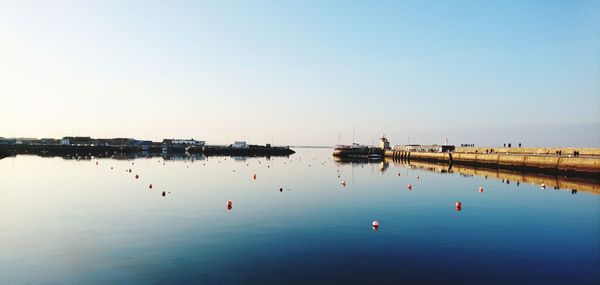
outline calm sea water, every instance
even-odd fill
[[[600,195],[580,191],[574,196],[570,191],[546,189],[527,184],[505,184],[499,180],[438,173],[392,165],[382,173],[379,164],[337,164],[332,159],[330,149],[299,149],[292,157],[241,159],[214,157],[191,160],[164,160],[160,157],[125,160],[107,159],[77,160],[31,156],[18,156],[0,160],[0,284],[145,284],[164,283],[233,284],[395,284],[406,283],[429,284],[598,284],[600,280]],[[462,211],[456,211],[455,201],[463,202]],[[376,232],[371,225],[375,219],[381,223]],[[227,210],[227,200],[232,200],[232,210]]]

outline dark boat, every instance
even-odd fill
[[[376,147],[360,145],[355,143],[352,145],[337,145],[334,149],[333,155],[339,157],[346,157],[350,158],[354,157],[359,158],[359,157],[364,158],[378,159],[382,158],[384,154],[384,150],[380,148]]]
[[[0,150],[0,159],[11,156],[9,153],[2,150]]]

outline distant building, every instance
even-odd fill
[[[134,144],[136,140],[132,138],[113,138],[108,140],[108,144],[112,146],[130,146]]]
[[[410,145],[399,145],[394,147],[395,150],[400,150],[412,152],[445,152],[454,151],[455,147],[456,146],[450,145],[436,145],[438,144],[430,145],[422,145],[412,144]]]
[[[389,150],[390,148],[390,144],[388,140],[385,136],[386,135],[382,135],[380,139],[379,140],[379,148],[380,148],[384,150]]]
[[[41,145],[54,145],[59,144],[60,141],[56,139],[50,138],[43,138],[38,141],[38,143]]]
[[[188,146],[201,147],[205,145],[205,141],[194,140],[193,138],[191,139],[163,139],[163,146],[172,147],[186,147]]]
[[[249,148],[249,145],[244,141],[235,141],[231,146],[231,147],[236,148]]]
[[[16,144],[16,141],[18,141],[14,138],[0,138],[0,145],[11,145]]]
[[[91,137],[63,137],[60,142],[61,145],[94,145],[94,140],[91,139]]]

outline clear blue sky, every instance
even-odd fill
[[[446,136],[452,143],[501,144],[508,141],[539,145],[600,146],[600,1],[203,1],[0,1],[0,94],[3,106],[0,115],[0,136],[57,137],[67,135],[90,135],[96,137],[131,137],[160,140],[164,137],[192,137],[214,143],[227,143],[239,138],[256,143],[336,145],[340,132],[344,143],[352,141],[352,127],[356,126],[357,142],[369,143],[383,132],[396,144],[406,143],[409,137],[419,143],[441,143]]]

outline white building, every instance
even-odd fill
[[[182,146],[180,147],[191,146],[200,147],[205,145],[205,141],[200,141],[192,139],[164,139],[162,143],[167,145],[174,146]]]
[[[389,150],[390,148],[390,144],[388,140],[385,136],[386,135],[382,135],[380,139],[379,140],[379,148],[380,148],[384,150]]]
[[[244,141],[235,141],[231,146],[231,147],[236,148],[249,148],[249,145]]]

